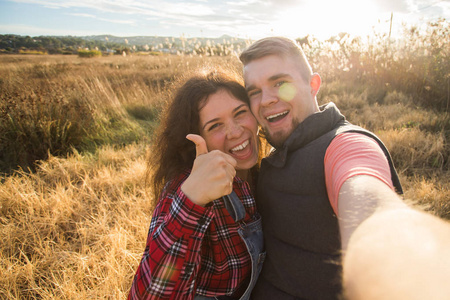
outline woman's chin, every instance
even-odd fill
[[[247,171],[253,167],[257,164],[257,159],[254,159],[243,162],[238,162],[236,168],[237,171]]]

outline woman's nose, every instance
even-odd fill
[[[243,132],[243,128],[240,124],[236,122],[233,122],[227,126],[227,138],[230,139],[236,138],[240,137]]]

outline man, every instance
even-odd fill
[[[321,84],[320,76],[313,73],[304,53],[296,43],[286,38],[272,37],[257,41],[242,53],[240,58],[244,66],[244,77],[252,111],[261,126],[266,137],[275,150],[270,156],[263,160],[257,186],[257,206],[262,215],[267,257],[260,277],[252,295],[253,299],[336,299],[341,297],[343,285],[347,296],[352,299],[417,299],[397,297],[420,296],[424,294],[399,289],[391,276],[403,276],[413,261],[407,261],[391,270],[386,265],[405,257],[403,251],[408,251],[415,264],[424,256],[441,255],[450,250],[450,230],[448,224],[439,219],[411,209],[405,205],[395,192],[402,193],[402,188],[386,147],[374,134],[347,122],[333,103],[319,107],[316,97]],[[406,286],[422,279],[428,280],[426,259],[422,265],[423,269],[416,268],[420,274],[405,281]],[[423,249],[419,243],[430,236],[427,230],[436,227],[431,243],[441,240],[433,249]],[[447,257],[443,262],[449,266],[429,288],[439,285],[450,274],[450,261]],[[415,231],[415,226],[425,230],[412,239],[403,238],[405,230]],[[398,253],[391,257],[393,245]]]

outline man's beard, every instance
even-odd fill
[[[262,127],[263,133],[264,136],[270,145],[276,149],[278,149],[282,147],[284,143],[292,133],[297,126],[299,125],[299,121],[297,119],[293,119],[291,127],[292,128],[288,131],[279,131],[272,135],[269,132],[265,127]]]
[[[284,136],[283,132],[279,132],[274,134],[275,135],[270,135],[266,129],[264,129],[264,133],[267,140],[270,145],[276,149],[277,149],[281,148],[283,144],[287,137],[284,137]]]

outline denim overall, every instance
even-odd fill
[[[256,220],[255,220],[248,224],[243,222],[245,215],[245,210],[243,204],[237,196],[234,191],[231,194],[223,197],[226,208],[235,221],[240,224],[240,228],[238,229],[238,233],[245,243],[251,258],[252,268],[250,281],[245,292],[238,300],[248,300],[261,270],[266,254],[264,250],[261,217],[257,212],[255,215]],[[196,295],[194,300],[207,300],[216,299],[221,300],[234,299],[234,298],[227,296],[208,297]]]

